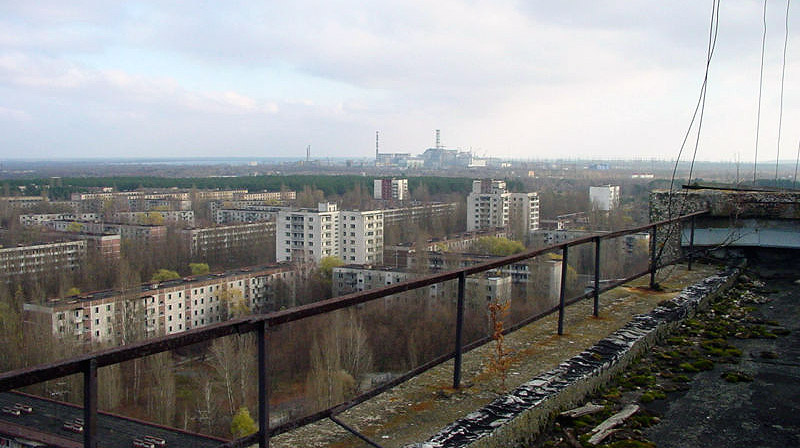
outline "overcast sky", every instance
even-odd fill
[[[532,0],[384,0],[372,2],[326,0],[191,2],[184,1],[0,0],[0,158],[275,156],[305,156],[305,147],[311,144],[313,157],[373,157],[376,129],[381,131],[381,151],[419,153],[434,145],[434,129],[441,129],[443,145],[492,156],[520,158],[675,158],[699,93],[705,61],[712,0],[576,0],[572,1]],[[712,63],[705,119],[698,160],[752,160],[754,155],[762,24],[760,0],[723,0],[716,55]],[[781,67],[786,0],[769,0],[759,160],[776,159]],[[791,9],[780,158],[795,160],[800,133],[800,4]]]

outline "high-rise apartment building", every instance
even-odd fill
[[[382,263],[383,255],[383,229],[384,223],[383,212],[379,210],[367,211],[339,211],[335,203],[320,203],[317,209],[283,210],[279,212],[276,222],[276,260],[281,261],[292,261],[311,260],[318,261],[327,256],[337,257],[349,263],[371,264]]]
[[[473,188],[467,199],[467,231],[482,229],[502,227],[526,234],[539,228],[539,203],[538,194],[534,192],[526,193],[509,193],[503,180],[473,180]]]
[[[383,212],[378,210],[370,211],[342,211],[340,219],[340,247],[341,251],[340,258],[347,263],[366,264],[383,264]]]
[[[617,185],[605,185],[601,186],[591,186],[589,191],[590,195],[590,199],[592,207],[602,211],[609,211],[618,207],[620,199],[620,187]]]
[[[407,179],[376,179],[374,182],[374,199],[393,200],[404,201],[410,198]]]
[[[509,221],[509,199],[510,193],[507,192],[506,182],[497,180],[475,180],[473,183],[472,192],[468,195],[467,202],[467,230],[470,231],[487,228],[506,227]]]

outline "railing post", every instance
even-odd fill
[[[694,251],[694,247],[695,225],[695,218],[693,215],[690,220],[690,239],[689,243],[688,266],[688,270],[690,271],[692,270],[692,266]]]
[[[599,306],[600,284],[600,247],[601,241],[599,236],[594,238],[595,248],[594,291],[594,296],[593,313],[594,317],[599,317]]]
[[[561,275],[560,294],[559,303],[558,326],[558,335],[563,335],[563,327],[565,303],[566,284],[567,280],[568,256],[568,246],[564,245],[562,252],[562,266]]]
[[[460,388],[462,356],[462,339],[464,312],[465,283],[466,279],[465,272],[460,272],[458,278],[457,314],[456,329],[455,354],[454,362],[453,383],[454,390]]]
[[[83,436],[85,448],[97,448],[97,391],[98,387],[97,382],[97,360],[93,358],[85,362],[83,373],[84,384],[83,391],[84,397]]]
[[[259,448],[269,448],[269,389],[268,364],[269,358],[267,332],[267,321],[261,321],[258,326],[258,368],[259,406],[258,410],[259,430]]]
[[[649,285],[650,289],[655,289],[656,283],[655,279],[657,266],[657,244],[656,240],[657,234],[657,229],[655,226],[651,229],[650,256],[650,280]]]

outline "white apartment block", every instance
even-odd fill
[[[336,204],[328,203],[319,203],[317,210],[311,209],[289,210],[279,211],[276,223],[276,261],[314,261],[318,262],[324,257],[331,256],[340,257],[340,239],[339,235],[340,223],[340,213]]]
[[[539,229],[539,200],[538,193],[533,192],[527,193],[510,193],[510,200],[509,217],[511,226],[517,226],[527,234]]]
[[[222,274],[211,274],[170,281],[159,284],[144,284],[135,290],[124,293],[117,290],[110,290],[52,300],[43,305],[25,304],[23,310],[26,324],[37,326],[26,330],[35,331],[48,327],[54,336],[83,343],[118,344],[132,341],[127,339],[141,339],[177,333],[223,321],[232,316],[233,307],[243,305],[252,311],[273,307],[275,288],[279,281],[291,285],[294,281],[294,271],[287,266],[272,265],[259,268],[246,268]]]
[[[376,199],[404,201],[410,199],[410,197],[407,179],[376,179],[374,182],[374,198]]]
[[[383,231],[384,227],[383,218],[383,212],[379,210],[371,211],[342,211],[340,217],[340,258],[347,263],[364,264],[383,264]]]
[[[290,261],[313,260],[318,262],[323,258],[329,256],[337,257],[348,263],[371,264],[381,264],[383,260],[383,241],[384,221],[383,210],[363,211],[339,211],[335,203],[320,203],[318,209],[280,210],[276,222],[276,260],[281,261]]]
[[[616,185],[604,185],[602,186],[591,186],[589,191],[591,204],[592,208],[603,211],[609,211],[618,207],[620,200],[620,187]]]
[[[490,228],[504,227],[508,227],[510,212],[510,195],[507,191],[505,182],[496,180],[474,180],[472,191],[467,198],[467,231]]]
[[[500,227],[515,229],[522,229],[526,234],[539,228],[539,204],[538,193],[511,193],[507,191],[506,182],[498,180],[474,180],[472,191],[467,198],[467,230],[472,231],[480,229],[488,229]]]

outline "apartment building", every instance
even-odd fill
[[[194,211],[190,210],[160,210],[156,211],[126,212],[113,213],[113,218],[118,221],[130,224],[149,224],[155,221],[167,224],[172,224],[194,226],[195,220]]]
[[[198,276],[164,282],[160,284],[143,284],[131,291],[109,290],[50,300],[43,304],[25,304],[23,308],[25,323],[34,327],[25,329],[32,332],[48,328],[54,336],[82,343],[116,344],[138,339],[173,334],[223,321],[234,315],[237,310],[263,311],[276,309],[277,294],[280,290],[279,283],[293,285],[295,272],[287,265],[270,265],[261,267],[245,268],[224,273]]]
[[[40,226],[50,221],[96,221],[100,219],[100,215],[96,213],[53,213],[49,214],[24,214],[19,216],[19,221],[22,226]]]
[[[525,234],[529,234],[539,228],[539,200],[538,193],[534,192],[526,193],[511,193],[509,199],[510,199],[509,216],[510,221],[509,226],[513,230],[518,229]]]
[[[29,209],[39,205],[43,203],[47,202],[47,198],[43,196],[2,196],[0,199],[0,204],[4,203],[11,207],[18,209]]]
[[[163,241],[166,237],[167,230],[165,226],[161,225],[147,225],[125,224],[112,223],[60,220],[46,222],[45,226],[50,229],[61,232],[81,232],[89,234],[118,234],[124,239],[153,243],[157,243]]]
[[[384,209],[382,211],[384,215],[384,225],[403,224],[412,224],[421,220],[447,216],[453,214],[457,209],[458,203],[434,203],[418,204],[400,208]]]
[[[475,180],[473,183],[472,191],[467,198],[467,231],[487,228],[508,227],[510,209],[509,202],[510,193],[508,193],[505,182],[497,180]]]
[[[275,240],[276,224],[272,222],[259,222],[257,223],[239,224],[202,228],[189,228],[181,230],[182,237],[189,248],[191,257],[204,259],[211,254],[221,254],[249,249],[256,246],[271,244]]]
[[[374,198],[380,200],[391,200],[404,201],[410,199],[410,197],[407,179],[376,179],[374,182]]]
[[[296,191],[289,191],[267,192],[262,192],[244,193],[239,195],[237,199],[245,201],[291,201],[296,200]]]
[[[317,209],[282,210],[278,214],[276,222],[276,261],[314,261],[318,262],[324,257],[331,256],[340,257],[340,213],[336,204],[324,202],[319,204]]]
[[[278,207],[262,206],[253,206],[241,209],[225,208],[215,209],[213,213],[215,224],[242,223],[262,222],[269,221],[275,221],[278,211],[282,209]]]
[[[404,266],[408,266],[408,259],[412,257],[418,251],[435,251],[464,252],[470,249],[477,240],[484,237],[490,237],[507,238],[507,231],[501,227],[496,229],[487,229],[450,235],[440,238],[433,238],[427,241],[423,247],[417,247],[416,242],[405,243],[397,245],[384,247],[384,263],[397,267]]]
[[[342,211],[340,215],[340,258],[346,262],[356,264],[383,264],[383,232],[384,228],[383,217],[383,212],[378,210],[370,211]]]
[[[472,191],[467,198],[467,231],[500,227],[509,228],[526,234],[539,228],[539,204],[538,193],[533,192],[525,193],[509,193],[505,181],[484,179],[473,181]]]
[[[377,267],[353,264],[334,268],[332,276],[332,292],[334,297],[347,294],[379,288],[419,278],[421,274],[406,270],[387,267]],[[488,302],[496,300],[505,301],[511,297],[512,278],[508,275],[489,274],[481,276],[471,276],[467,278],[468,297],[471,305],[482,305]],[[428,296],[434,298],[443,298],[449,296],[444,284],[436,284],[428,287]]]
[[[592,207],[602,211],[609,211],[618,207],[620,200],[620,187],[617,185],[605,185],[601,186],[590,186],[589,194]]]
[[[86,258],[87,252],[87,241],[67,241],[65,242],[55,242],[0,249],[0,279],[7,282],[24,278],[34,277],[44,274],[56,273],[60,271],[71,271],[77,269]]]

